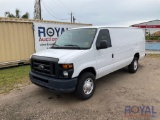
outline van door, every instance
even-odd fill
[[[98,73],[97,78],[99,78],[113,71],[113,49],[110,36],[109,31],[108,29],[101,29],[99,32],[96,43],[96,47],[100,45],[100,41],[105,40],[107,41],[107,48],[103,49],[97,49],[96,52],[96,58]]]

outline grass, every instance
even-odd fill
[[[26,85],[30,83],[29,78],[29,76],[30,66],[28,65],[25,66],[13,67],[12,68],[0,69],[0,94],[9,92],[14,89],[17,88],[19,88],[21,86]]]
[[[147,54],[147,57],[158,58],[160,57],[160,54]]]

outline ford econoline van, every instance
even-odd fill
[[[87,27],[72,29],[67,31],[63,33],[53,45],[50,49],[47,49],[36,53],[31,56],[31,63],[30,80],[35,84],[39,86],[47,88],[53,90],[63,92],[71,92],[75,91],[77,96],[82,99],[89,99],[93,94],[95,90],[96,86],[96,80],[104,76],[117,70],[127,66],[130,73],[135,73],[138,69],[138,61],[143,58],[144,58],[145,54],[145,38],[144,31],[138,28],[108,27],[102,26],[104,27],[100,27],[90,26],[92,27]]]

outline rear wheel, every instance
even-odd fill
[[[88,72],[84,73],[82,73],[79,78],[79,79],[76,90],[76,95],[81,99],[85,100],[90,98],[90,96],[91,98],[95,90],[96,85],[95,82],[95,77],[92,73]]]
[[[131,73],[135,73],[138,69],[138,58],[136,57],[134,57],[133,61],[131,63],[128,67],[129,72]]]

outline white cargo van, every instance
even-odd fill
[[[93,94],[95,90],[96,84],[96,79],[100,78],[121,68],[128,66],[129,72],[134,73],[138,70],[138,60],[145,57],[145,38],[143,30],[138,28],[106,27],[97,27],[91,26],[93,27],[87,27],[72,29],[65,32],[61,35],[51,48],[34,54],[31,57],[31,65],[30,78],[33,83],[40,86],[53,90],[65,92],[70,92],[75,91],[78,97],[82,99],[86,99],[90,98]]]

